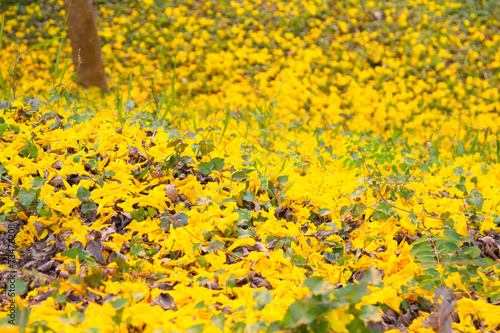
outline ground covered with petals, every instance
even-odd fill
[[[1,297],[0,327],[6,332],[308,332],[438,332],[480,332],[500,330],[500,163],[500,13],[495,1],[424,0],[392,1],[157,1],[94,1],[110,93],[77,85],[61,0],[2,3],[0,42],[0,209]]]

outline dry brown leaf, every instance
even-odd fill
[[[433,298],[434,303],[433,305],[435,312],[427,317],[424,323],[423,328],[433,328],[436,332],[441,333],[451,333],[452,331],[451,327],[452,323],[452,319],[451,315],[455,306],[457,302],[452,291],[448,291],[445,285],[441,285],[436,289],[435,294]]]
[[[99,240],[97,240],[92,239],[87,242],[86,248],[85,250],[96,260],[100,263],[106,265],[106,261],[102,253],[102,249],[103,245]]]
[[[168,184],[170,185],[166,185],[165,189],[167,197],[171,200],[172,203],[177,202],[179,198],[179,196],[178,192],[175,187],[177,186],[174,184]]]
[[[167,310],[174,309],[175,307],[175,301],[173,297],[168,293],[160,293],[159,296],[154,299],[150,304],[150,306],[156,306],[156,305],[160,306],[163,310]]]

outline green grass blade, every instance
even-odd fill
[[[9,88],[7,85],[6,81],[4,79],[2,73],[0,69],[0,84],[3,94],[3,98],[8,99],[10,99]],[[1,17],[0,32],[0,51],[2,48],[3,33],[4,27],[5,17],[5,13],[3,13]]]
[[[0,27],[0,51],[2,47],[3,32],[4,28],[5,14],[6,13],[3,13],[1,22]]]
[[[479,132],[478,130],[475,137],[475,138],[472,143],[469,153],[472,154],[473,154],[476,146],[478,142]]]
[[[164,121],[168,113],[170,113],[170,110],[174,104],[175,100],[175,89],[176,69],[176,56],[174,62],[174,67],[173,72],[171,86],[172,87],[171,94],[171,98],[167,107],[161,119],[161,121]],[[165,92],[166,94],[166,89]]]
[[[121,96],[118,88],[116,88],[115,94],[116,102],[116,106],[118,114],[118,122],[123,125],[123,121],[122,106],[122,96]]]
[[[223,138],[229,124],[229,122],[231,118],[231,112],[229,108],[227,108],[226,116],[224,122],[224,127],[220,137],[219,144],[221,143],[222,139]]]
[[[128,93],[127,97],[127,101],[131,100],[130,99],[131,88],[132,78],[132,74],[130,74],[129,79]]]
[[[274,132],[263,129],[250,129],[253,131],[260,131],[267,134],[270,134],[282,139],[283,140],[288,142],[292,145],[297,146],[299,145],[295,142],[289,140],[285,138],[279,134],[275,133]]]
[[[29,52],[42,47],[48,44],[65,37],[66,36],[58,36],[60,37],[55,37],[51,39],[41,42],[31,47],[26,51],[19,55],[9,69],[9,72],[16,66],[20,59],[23,55],[29,53]]]
[[[61,78],[59,83],[62,84],[63,78],[64,80],[65,74],[66,72],[68,67],[69,61],[70,60],[69,57],[66,60],[66,62],[62,72],[61,73]]]
[[[55,65],[53,77],[53,87],[55,87],[56,82],[58,74],[58,70],[60,59],[61,54],[62,50],[62,47],[64,43],[64,38],[62,38],[60,43],[58,52]]]
[[[192,84],[185,98],[184,103],[187,104],[187,101],[190,94],[192,90],[199,80],[200,79],[197,79],[194,84]]]
[[[194,130],[197,135],[198,133],[197,125],[196,123],[196,119],[194,111],[194,109],[191,109],[191,114],[194,127]]]

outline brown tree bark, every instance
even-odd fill
[[[74,67],[81,84],[85,86],[97,86],[106,91],[108,90],[107,82],[101,50],[100,42],[97,31],[96,19],[91,0],[64,0],[64,5],[65,9],[68,14],[68,26],[72,49],[72,55]]]

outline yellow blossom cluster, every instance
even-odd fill
[[[2,5],[0,39],[0,238],[6,247],[8,233],[15,229],[15,266],[2,261],[1,270],[15,276],[17,286],[25,286],[15,293],[16,315],[27,319],[10,324],[6,284],[1,298],[0,327],[7,332],[48,330],[79,332],[204,332],[316,330],[346,332],[368,327],[394,332],[431,332],[434,315],[440,311],[435,299],[438,286],[446,286],[455,300],[450,329],[469,332],[498,329],[500,234],[500,70],[499,12],[492,1],[427,0],[381,1],[363,0],[220,1],[210,0],[164,1],[94,1],[110,93],[78,85],[65,25],[64,1],[48,0],[24,5]]]

